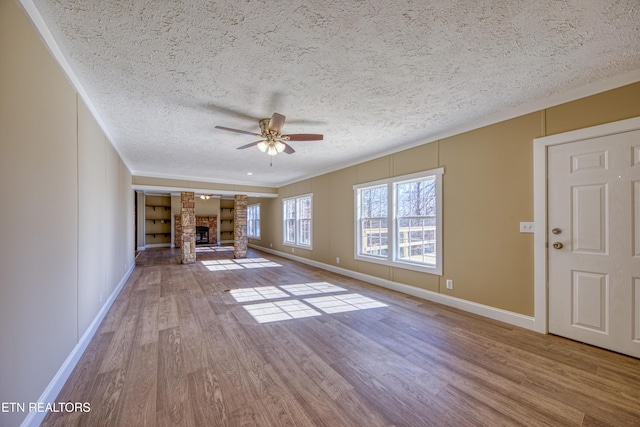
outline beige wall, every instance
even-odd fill
[[[89,325],[134,261],[133,215],[134,209],[131,175],[23,13],[15,2],[2,0],[0,4],[0,133],[0,189],[3,199],[1,222],[2,252],[0,259],[0,402],[36,402]],[[0,425],[19,425],[27,413],[0,413]]]
[[[220,210],[220,198],[211,198],[206,200],[196,197],[195,202],[195,214],[198,216],[219,216]]]
[[[278,198],[262,204],[262,239],[252,243],[291,254],[292,248],[282,245],[282,198],[313,192],[314,208],[313,249],[309,251],[296,248],[295,255],[358,272],[526,315],[533,316],[533,235],[519,233],[519,221],[533,221],[533,138],[628,118],[640,115],[640,82],[430,143],[280,188]],[[430,169],[443,166],[443,276],[438,276],[354,260],[354,195],[352,185]],[[454,290],[446,290],[446,279],[454,279]]]

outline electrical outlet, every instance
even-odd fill
[[[454,289],[453,288],[453,280],[449,279],[447,279],[446,282],[446,288],[450,290]]]
[[[293,254],[295,252],[295,248],[293,248],[291,250]]]
[[[271,242],[270,245],[271,249],[273,246],[273,244]]]
[[[336,263],[339,264],[340,264],[340,258],[338,257],[336,257]]]
[[[523,233],[533,233],[534,231],[534,223],[532,222],[520,222],[520,232]]]
[[[100,292],[99,297],[99,302],[102,303],[103,301],[103,296],[102,292]]]

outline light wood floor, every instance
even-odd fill
[[[226,426],[246,425],[267,426],[473,426],[484,425],[567,426],[640,425],[640,360],[555,337],[539,334],[390,291],[270,255],[250,250],[250,259],[233,261],[231,252],[200,251],[196,265],[180,265],[178,250],[156,249],[143,251],[132,274],[60,395],[58,402],[91,402],[90,413],[48,414],[43,426]],[[281,317],[289,320],[269,321]]]

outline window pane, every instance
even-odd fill
[[[388,215],[388,200],[387,185],[383,186],[375,187],[360,190],[361,200],[360,218],[386,218]]]
[[[311,211],[311,198],[309,197],[305,197],[300,199],[299,200],[299,207],[298,205],[299,213],[299,218],[310,219],[312,214]]]
[[[305,245],[310,245],[311,241],[311,219],[302,219],[299,223],[299,237],[298,244]]]
[[[285,223],[285,242],[290,243],[295,243],[295,220],[286,220]]]
[[[387,257],[388,253],[388,192],[387,185],[372,187],[359,190],[360,203],[359,210],[359,224],[360,242],[359,253],[365,255],[383,257]]]
[[[386,257],[388,254],[388,223],[387,219],[365,219],[360,222],[361,226],[361,247],[360,253],[367,255],[380,256]]]
[[[285,219],[295,219],[295,217],[296,205],[295,200],[291,199],[292,200],[288,200],[284,201],[284,215]]]
[[[428,179],[412,182],[398,184],[396,188],[397,194],[397,217],[435,215],[435,188],[435,177],[429,177]]]
[[[424,264],[436,266],[436,188],[435,176],[415,181],[396,184],[397,227],[396,234],[396,260]]]
[[[247,236],[250,238],[260,238],[260,230],[259,226],[260,218],[260,206],[261,205],[257,204],[247,206]]]
[[[436,264],[436,237],[435,217],[431,218],[417,219],[398,219],[397,259],[402,261],[422,263],[432,265]]]

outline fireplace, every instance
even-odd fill
[[[209,227],[201,226],[197,226],[196,228],[195,241],[196,245],[201,244],[209,244]]]
[[[217,216],[202,216],[196,215],[196,236],[195,234],[196,244],[204,244],[217,245]],[[179,248],[181,246],[182,236],[182,224],[180,215],[175,215],[175,247]]]

